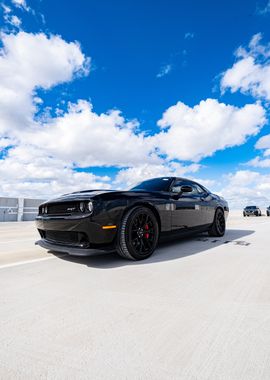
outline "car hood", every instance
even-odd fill
[[[77,201],[84,200],[88,200],[103,194],[111,193],[115,193],[118,191],[110,190],[89,190],[85,191],[77,192],[65,194],[59,197],[51,199],[45,202],[46,203],[54,203],[70,201],[79,200]]]
[[[55,203],[74,201],[80,201],[94,199],[104,198],[106,199],[124,196],[125,197],[134,197],[132,196],[141,197],[148,197],[159,196],[162,192],[158,192],[142,191],[143,190],[137,191],[131,191],[111,190],[85,190],[87,191],[76,192],[63,195],[57,198],[51,199],[42,204]]]

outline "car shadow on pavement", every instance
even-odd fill
[[[64,260],[78,264],[84,265],[95,268],[104,269],[114,268],[123,266],[134,265],[142,265],[167,261],[174,260],[182,258],[207,251],[222,245],[227,245],[229,250],[231,245],[245,246],[249,246],[251,243],[245,240],[246,237],[254,233],[254,230],[227,229],[226,234],[220,238],[209,237],[207,233],[197,235],[186,238],[176,239],[160,243],[152,256],[146,260],[136,261],[126,260],[118,256],[116,252],[97,255],[93,256],[83,257],[70,256],[69,254],[58,257],[62,260]],[[52,254],[57,255],[56,253],[51,251]]]

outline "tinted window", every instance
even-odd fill
[[[168,191],[172,180],[173,179],[165,177],[163,178],[159,178],[147,180],[140,183],[134,187],[129,190],[139,190],[158,191]]]
[[[247,206],[246,209],[248,209],[252,210],[256,209],[256,206]]]
[[[172,188],[172,192],[178,193],[181,191],[181,187],[184,186],[188,186],[192,187],[192,192],[187,193],[187,195],[199,195],[205,192],[204,191],[199,185],[198,185],[192,182],[185,181],[181,180],[176,180]]]
[[[201,186],[197,184],[193,184],[193,185],[197,190],[198,194],[202,194],[206,192]]]

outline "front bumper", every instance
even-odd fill
[[[65,253],[75,256],[93,256],[106,253],[112,252],[115,250],[113,249],[106,249],[98,248],[100,249],[92,248],[81,248],[62,245],[49,242],[44,239],[41,239],[37,241],[36,240],[35,245],[39,245],[41,247],[51,251]]]
[[[50,217],[36,216],[36,226],[39,231],[41,238],[36,244],[46,249],[59,252],[63,252],[79,256],[83,256],[94,255],[101,251],[112,251],[114,248],[115,239],[117,234],[117,229],[102,229],[103,225],[92,220],[92,218],[88,216],[84,217]],[[81,241],[81,237],[83,237],[83,241]]]

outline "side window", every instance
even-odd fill
[[[191,193],[187,193],[187,194],[192,195],[199,195],[199,192],[197,187],[196,184],[192,183],[188,183],[186,184],[192,187],[192,191]]]
[[[181,190],[181,186],[185,183],[182,181],[175,181],[175,183],[174,183],[171,191],[174,193],[179,193]]]
[[[185,194],[188,195],[199,195],[203,193],[204,193],[203,189],[198,185],[194,183],[185,181],[176,181],[173,186],[172,188],[172,192],[176,193],[180,193],[182,185],[183,186],[191,186],[192,188],[192,192],[188,193]]]
[[[193,184],[193,187],[195,187],[197,192],[197,194],[199,194],[200,195],[205,193],[205,191],[201,186],[197,184]]]

